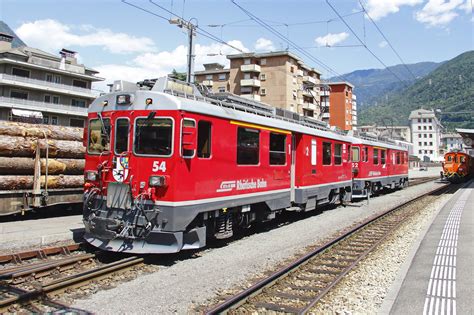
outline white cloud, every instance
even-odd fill
[[[321,36],[316,38],[315,41],[319,46],[333,46],[345,40],[349,37],[349,34],[345,32],[341,32],[343,33],[334,33],[336,34],[329,33],[325,36]]]
[[[420,11],[416,12],[415,16],[416,20],[422,23],[426,24],[431,27],[439,26],[441,27],[445,26],[451,22],[455,18],[459,15],[457,11],[459,10],[466,11],[466,5],[465,0],[429,0],[425,5]]]
[[[464,0],[429,0],[422,10],[418,11],[415,16],[418,21],[429,25],[430,26],[442,26],[446,25],[459,15],[455,10],[458,9],[462,9],[465,5]]]
[[[381,48],[385,48],[388,44],[388,42],[384,40],[384,41],[381,42],[377,45]]]
[[[264,38],[258,38],[255,44],[255,50],[258,51],[274,51],[276,50],[274,45],[272,41],[268,39]]]
[[[107,84],[111,83],[115,80],[123,80],[135,82],[145,79],[157,78],[169,74],[174,68],[178,71],[184,71],[187,64],[187,46],[181,45],[170,51],[164,51],[156,53],[147,52],[140,54],[130,61],[125,65],[113,64],[108,64],[95,67],[99,72],[99,75],[107,80],[95,84],[93,88],[107,91]],[[229,61],[226,57],[227,54],[239,53],[236,50],[226,45],[215,43],[216,44],[204,45],[197,44],[195,47],[195,70],[203,70],[203,64],[217,62],[229,67]],[[234,40],[227,43],[246,52],[249,51],[239,40]]]
[[[102,47],[103,49],[112,53],[138,53],[156,50],[155,44],[152,39],[145,37],[137,37],[122,33],[115,33],[109,29],[99,29],[89,25],[81,25],[76,28],[84,34],[74,34],[72,27],[51,19],[39,20],[22,24],[15,32],[30,46],[50,52],[55,53],[62,48],[67,48],[73,46],[86,47],[95,46]]]
[[[399,12],[401,6],[414,6],[423,2],[423,0],[368,0],[367,3],[366,8],[371,18],[375,20],[378,20],[390,14]]]

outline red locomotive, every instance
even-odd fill
[[[90,106],[86,142],[87,147],[85,179],[84,222],[86,229],[85,239],[93,245],[106,250],[139,253],[171,253],[205,246],[207,237],[224,238],[232,236],[234,229],[249,227],[253,222],[270,220],[283,211],[308,211],[325,204],[351,200],[354,190],[361,188],[370,193],[383,187],[401,187],[407,183],[407,165],[406,150],[394,144],[359,139],[332,131],[322,122],[287,111],[225,93],[216,94],[209,98],[202,97],[196,87],[167,78],[163,78],[151,83],[145,80],[140,87],[122,82],[114,84],[115,92],[100,97]],[[351,153],[357,152],[368,148],[367,161],[352,162]],[[374,163],[374,147],[381,148],[380,163]]]
[[[474,172],[474,163],[473,158],[469,155],[465,153],[461,152],[454,151],[446,153],[444,157],[443,170],[443,176],[449,181],[453,183],[459,183],[464,181],[468,179],[473,176]]]

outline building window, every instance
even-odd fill
[[[421,123],[421,119],[419,117],[418,122],[419,123]]]
[[[331,165],[331,143],[327,142],[323,142],[323,165]]]
[[[250,73],[245,73],[244,75],[244,79],[249,80],[247,79],[251,79],[251,77]]]
[[[429,145],[432,146],[433,144],[433,142],[429,142]]]
[[[418,146],[422,146],[422,142],[417,143],[420,145]]]
[[[427,146],[427,142],[424,142],[424,146]]]
[[[213,78],[214,77],[210,74],[205,76],[206,80],[212,80]]]
[[[225,87],[219,87],[218,90],[219,93],[223,93],[227,91],[226,90]]]
[[[45,76],[47,82],[50,82],[60,84],[61,82],[61,77],[59,75],[47,74]]]
[[[429,121],[427,122],[430,122],[431,124],[432,120],[431,118],[427,120]]]
[[[341,165],[342,163],[342,144],[335,144],[334,160],[334,164],[337,165]]]
[[[237,164],[244,165],[255,165],[259,164],[259,130],[241,127],[238,127],[237,138]]]
[[[198,135],[197,152],[197,156],[200,158],[210,158],[211,154],[211,123],[207,121],[199,121],[198,124]]]
[[[87,88],[87,82],[85,81],[80,80],[76,80],[74,79],[72,84],[73,86],[83,88]]]
[[[430,150],[430,154],[433,154],[433,150]]]
[[[54,125],[58,125],[58,117],[56,116],[52,116],[51,119],[51,124]]]
[[[45,115],[43,115],[43,124],[49,124],[49,116]]]
[[[292,66],[290,66],[290,72],[293,73],[294,73],[294,67]]]
[[[432,130],[432,126],[429,126],[429,130]]]
[[[373,151],[373,164],[375,165],[379,164],[378,157],[378,152],[379,150],[374,148]]]
[[[266,58],[262,58],[260,61],[260,65],[266,65],[266,60],[267,62]]]
[[[262,74],[264,73],[260,74],[260,79],[261,81],[265,81],[266,79],[266,74]]]
[[[19,91],[12,90],[11,92],[10,90],[10,97],[13,98],[22,99],[27,100],[28,98],[28,94],[27,92]]]
[[[423,119],[423,122],[426,123],[426,119]]]
[[[218,77],[219,81],[225,81],[226,79],[226,74],[225,73],[223,74],[219,74]]]
[[[429,138],[432,138],[433,136],[433,134],[429,134]]]
[[[260,93],[260,95],[265,96],[266,94],[266,88],[261,88]]]
[[[286,135],[284,134],[270,133],[270,152],[269,150],[270,165],[285,165],[286,163]]]
[[[251,59],[248,58],[244,59],[244,63],[245,65],[249,65],[250,64],[250,60]]]
[[[45,95],[44,98],[44,102],[47,103],[59,104],[60,98],[59,96],[51,95]]]
[[[423,134],[423,137],[426,138],[427,138],[427,134]]]
[[[84,100],[76,99],[72,99],[71,101],[71,105],[76,107],[80,107],[85,108],[86,106],[86,101]]]
[[[422,134],[418,134],[418,137],[421,138],[422,138]]]
[[[70,121],[70,126],[73,127],[78,127],[83,128],[84,126],[84,119],[79,119],[71,118]]]
[[[419,154],[422,154],[423,152],[423,150],[419,150]]]
[[[418,126],[418,130],[421,130],[421,126]]]
[[[25,77],[29,78],[30,76],[30,71],[24,69],[16,68],[12,68],[12,75],[23,77]]]
[[[426,126],[423,126],[423,130],[426,130],[427,129]]]

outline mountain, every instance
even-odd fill
[[[381,118],[393,119],[393,124],[408,125],[408,116],[411,111],[420,108],[441,110],[439,116],[441,118],[442,124],[449,129],[456,127],[461,128],[474,128],[474,51],[468,51],[444,63],[423,78],[419,79],[409,87],[397,90],[377,99],[377,105],[360,109],[358,117],[360,125],[375,123],[380,123]]]
[[[404,86],[390,71],[394,72],[400,78],[405,81],[405,85],[411,85],[415,80],[409,71],[405,67],[404,65],[396,65],[386,68],[388,69],[377,69],[357,70],[343,75],[344,78],[355,86],[355,90],[354,91],[357,97],[357,104],[360,109],[374,105],[377,100],[388,93],[402,89]],[[421,63],[410,64],[406,65],[416,78],[422,78],[438,67],[442,63],[428,62],[419,62]],[[340,81],[340,78],[332,78],[328,81]]]
[[[14,36],[13,42],[12,43],[12,47],[14,48],[26,46],[26,45],[14,32],[7,24],[0,20],[0,33],[3,33],[9,35]]]

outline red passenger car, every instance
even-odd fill
[[[353,157],[352,162],[353,174],[352,197],[355,198],[367,197],[368,194],[373,194],[385,188],[395,189],[403,187],[408,184],[408,154],[406,149],[395,143],[381,142],[374,138],[361,137],[353,139],[353,144],[352,153]]]
[[[247,228],[254,222],[270,220],[284,210],[299,211],[313,210],[319,205],[352,199],[351,145],[354,138],[330,130],[321,122],[260,103],[227,94],[217,94],[210,98],[203,98],[194,86],[162,78],[148,88],[132,86],[124,87],[124,82],[113,92],[96,99],[89,110],[85,180],[84,222],[86,229],[85,239],[93,245],[106,250],[140,253],[167,253],[205,246],[207,237],[229,238],[237,228]]]

